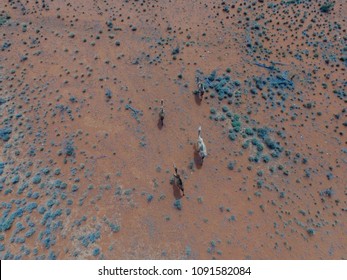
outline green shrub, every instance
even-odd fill
[[[323,13],[329,13],[333,8],[334,7],[334,3],[330,2],[327,2],[320,7],[320,11]]]

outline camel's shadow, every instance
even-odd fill
[[[159,117],[158,121],[157,126],[160,131],[163,127],[164,125],[163,119],[162,121]]]
[[[181,194],[181,191],[179,187],[178,187],[176,183],[175,183],[172,185],[173,189],[173,194],[176,200],[179,199],[180,199],[184,196]]]
[[[194,148],[194,162],[197,169],[201,169],[203,164],[203,161],[199,154],[199,153],[196,148],[195,146]]]

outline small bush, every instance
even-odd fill
[[[73,156],[75,151],[73,144],[71,141],[68,141],[66,144],[65,148],[64,149],[64,154],[67,156]]]
[[[31,202],[33,203],[29,203],[26,207],[26,211],[30,213],[39,206],[37,204],[36,202]]]
[[[93,256],[98,256],[100,253],[100,249],[99,248],[95,248],[93,251]]]
[[[232,141],[236,140],[237,136],[233,131],[231,134],[230,132],[228,136],[231,141]]]
[[[181,200],[177,199],[174,203],[175,204],[173,204],[176,209],[181,210],[182,208]]]
[[[147,202],[151,202],[153,199],[153,195],[152,194],[148,194],[147,197]]]
[[[14,184],[18,183],[20,178],[19,175],[16,175],[11,179],[11,183]]]
[[[320,192],[320,196],[324,196],[331,197],[333,194],[333,192],[332,188],[330,188],[325,190],[324,190]]]
[[[111,223],[110,226],[110,227],[113,233],[114,232],[119,232],[120,230],[120,226],[116,224]]]
[[[107,99],[111,99],[112,97],[112,93],[110,89],[106,89],[105,94],[105,95]]]
[[[186,250],[184,251],[186,251],[186,255],[189,256],[191,255],[191,248],[188,246],[186,246]]]
[[[35,184],[39,184],[41,181],[41,176],[39,175],[35,175],[32,179],[32,183]]]
[[[329,13],[333,8],[334,7],[334,3],[330,2],[327,2],[320,7],[320,11],[323,13]]]
[[[229,170],[233,170],[235,165],[235,163],[233,162],[229,162],[228,164],[228,168]]]
[[[76,192],[79,188],[77,185],[73,185],[72,188],[72,192]]]

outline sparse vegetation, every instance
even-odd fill
[[[320,8],[320,11],[323,13],[328,13],[333,9],[334,5],[334,3],[332,2],[328,2],[324,3]]]
[[[1,43],[0,86],[0,259],[111,259],[115,257],[189,259],[256,259],[264,256],[288,259],[297,257],[338,259],[345,258],[345,250],[340,237],[346,232],[344,221],[346,206],[345,168],[347,160],[346,132],[347,100],[345,76],[347,57],[344,13],[347,4],[343,1],[284,0],[280,1],[197,1],[193,3],[165,1],[112,1],[83,1],[83,5],[60,1],[5,1],[0,12]],[[257,251],[245,245],[251,238],[256,238]],[[172,163],[179,164],[179,170],[172,177]],[[203,129],[201,137],[197,139],[196,131],[200,124]],[[129,250],[124,250],[123,244],[130,244]]]

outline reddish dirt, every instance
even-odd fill
[[[0,162],[5,163],[1,177],[1,259],[337,259],[347,258],[346,225],[347,164],[346,29],[346,1],[338,0],[327,14],[319,10],[326,1],[284,1],[280,4],[272,4],[265,1],[66,1],[21,1],[0,2],[1,41],[0,129],[11,128],[10,139],[0,139],[1,149]],[[196,81],[197,70],[201,71],[204,79],[216,69],[218,77],[229,75],[232,81],[241,82],[231,98],[218,99],[212,84],[201,103],[194,93],[198,88]],[[279,156],[269,156],[269,163],[263,162],[262,156],[271,153],[260,137],[261,144],[242,148],[243,142],[257,137],[257,132],[263,127],[269,128],[269,137],[281,147]],[[235,125],[227,116],[225,120],[214,120],[213,108],[219,117],[224,114],[222,106],[228,106],[229,111],[240,116],[241,126],[235,140],[231,141],[228,136]],[[208,155],[201,166],[194,149],[200,124]],[[172,184],[173,164],[177,166],[185,187],[185,196]],[[270,81],[284,72],[289,75],[281,80],[288,88],[268,88]],[[165,117],[163,127],[158,124],[160,99],[164,100]],[[268,82],[263,89],[255,87],[254,77],[262,77]],[[9,216],[22,206],[24,215],[14,214],[12,222]],[[56,179],[66,183],[66,188],[55,187]],[[260,147],[259,162],[250,161]],[[246,128],[253,128],[254,136],[245,135]],[[30,212],[26,207],[31,202],[38,206]],[[40,173],[40,183],[33,183],[34,175]],[[24,236],[31,227],[36,231],[30,236]],[[177,199],[181,204],[180,210],[173,205]],[[22,191],[18,191],[25,182],[29,185]],[[19,231],[19,222],[26,228]],[[18,174],[19,182],[12,181]],[[272,89],[275,95],[269,98]]]

